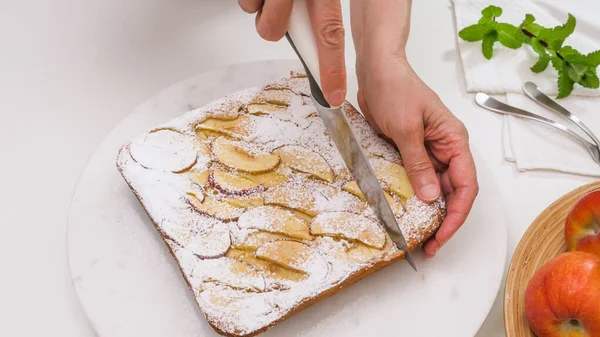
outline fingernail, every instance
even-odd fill
[[[433,201],[438,198],[439,194],[439,189],[437,185],[435,184],[428,184],[430,185],[426,185],[420,189],[420,196],[426,200],[427,201]]]
[[[343,104],[345,99],[345,91],[343,90],[336,90],[329,95],[328,102],[333,106],[339,106]]]

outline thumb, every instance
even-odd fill
[[[425,147],[423,129],[422,125],[395,134],[393,138],[398,147],[402,157],[403,164],[405,168],[411,184],[417,195],[423,202],[431,202],[436,200],[440,194],[440,187],[437,175]]]

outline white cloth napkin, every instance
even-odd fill
[[[523,94],[522,85],[527,81],[535,82],[543,92],[552,97],[557,93],[557,73],[550,65],[544,72],[537,74],[528,69],[537,61],[537,54],[528,46],[513,50],[496,43],[494,47],[494,54],[491,60],[484,59],[481,50],[481,42],[474,43],[465,41],[457,37],[457,43],[462,61],[467,92],[484,92],[490,94],[506,94],[505,102],[557,121],[579,133],[579,129],[567,120],[532,101]],[[565,41],[565,45],[569,45],[584,53],[600,49],[600,21],[596,20],[600,12],[600,0],[453,0],[457,32],[463,28],[477,22],[481,16],[481,10],[491,4],[503,8],[503,15],[496,20],[518,25],[527,13],[533,14],[540,24],[550,27],[562,24],[567,20],[567,13],[573,14],[577,19],[576,31]],[[503,149],[506,160],[515,162],[518,170],[553,170],[567,173],[600,176],[600,165],[596,164],[585,150],[568,136],[536,123],[506,116],[504,120],[503,131]],[[600,89],[587,89],[575,84],[574,92],[567,99],[557,100],[561,104],[582,119],[590,129],[600,136]]]

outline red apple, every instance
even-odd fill
[[[525,313],[531,329],[539,337],[593,337],[600,336],[600,257],[593,254],[582,252],[566,252],[554,258],[537,271],[529,282],[525,294]]]
[[[577,201],[571,210],[565,222],[565,238],[567,245],[569,251],[582,251],[592,253],[600,256],[600,190],[587,194]]]

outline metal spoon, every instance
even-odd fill
[[[489,110],[497,113],[510,115],[521,118],[529,119],[555,128],[565,133],[570,136],[586,148],[596,163],[600,164],[600,152],[597,146],[586,140],[565,126],[556,122],[539,115],[517,108],[501,102],[483,93],[476,93],[475,100],[477,104]]]
[[[523,90],[527,96],[539,104],[553,111],[561,114],[569,119],[581,129],[592,139],[596,146],[600,150],[600,141],[586,125],[575,115],[563,107],[539,90],[536,84],[532,82],[526,82],[523,86]]]

